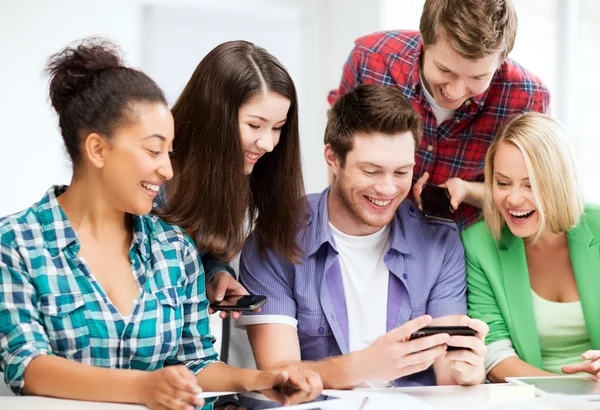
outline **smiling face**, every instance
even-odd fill
[[[264,154],[272,151],[280,140],[282,128],[286,121],[289,108],[290,108],[290,100],[278,94],[270,92],[266,92],[258,95],[252,98],[241,107],[239,111],[239,124],[245,163],[245,174],[248,175],[252,172],[254,165]]]
[[[439,37],[435,44],[424,48],[422,56],[422,79],[427,89],[441,108],[454,110],[458,108],[468,99],[486,91],[489,86],[495,72],[501,63],[500,52],[489,55],[478,60],[470,60],[463,57],[456,52],[445,39],[443,35]]]
[[[529,175],[523,154],[515,145],[508,143],[500,143],[493,161],[493,174],[492,199],[497,209],[503,217],[512,233],[516,236],[522,238],[530,238],[536,235],[540,224],[539,213],[531,186]]]
[[[353,140],[353,148],[347,154],[343,167],[330,146],[326,145],[325,156],[328,164],[335,177],[329,196],[329,220],[336,228],[349,235],[367,235],[375,232],[390,223],[399,205],[406,197],[411,187],[415,145],[413,135],[410,131],[393,136],[378,134],[371,135],[355,134]]]
[[[102,156],[101,179],[109,199],[117,209],[130,214],[146,214],[152,210],[153,201],[162,183],[172,178],[173,174],[169,155],[172,150],[172,146],[174,135],[174,127],[173,118],[167,106],[159,103],[135,103],[132,108],[131,121],[117,129],[110,140],[106,140],[106,148]]]

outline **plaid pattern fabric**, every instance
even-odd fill
[[[358,39],[344,67],[341,83],[338,89],[330,92],[328,100],[330,105],[345,92],[360,84],[380,84],[398,87],[423,119],[424,135],[416,154],[415,177],[419,177],[426,171],[430,173],[429,183],[440,184],[455,176],[467,181],[483,182],[485,156],[494,136],[505,119],[513,115],[529,111],[547,112],[550,100],[549,91],[538,78],[510,59],[506,60],[495,73],[487,91],[468,100],[455,111],[454,118],[438,125],[434,114],[421,89],[419,71],[419,60],[423,47],[419,31],[389,31],[376,33]],[[462,230],[480,218],[480,209],[462,203],[458,210],[456,220],[458,227]]]
[[[126,323],[82,259],[78,257],[79,243],[75,233],[56,199],[67,187],[60,186],[51,188],[39,203],[20,213],[0,220],[0,370],[5,371],[6,381],[15,393],[19,393],[24,386],[23,375],[26,367],[34,357],[45,354],[52,354],[85,364],[109,368],[152,370],[175,364],[184,364],[196,373],[217,358],[212,346],[215,340],[209,333],[208,303],[205,294],[204,272],[194,244],[181,228],[169,225],[154,215],[133,216],[134,236],[129,253],[133,273],[141,292],[134,302],[130,320]]]

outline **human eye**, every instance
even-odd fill
[[[252,124],[248,124],[250,128],[254,129],[255,130],[259,129],[261,127],[258,125]]]
[[[158,156],[160,153],[160,151],[146,150],[153,156]]]
[[[282,128],[283,127],[273,127],[273,128],[272,130],[276,132],[281,132]]]
[[[363,170],[363,173],[369,176],[372,176],[377,174],[378,173],[377,171],[369,170]]]
[[[510,185],[506,182],[500,181],[496,181],[496,184],[501,187],[506,187]]]
[[[395,174],[399,176],[404,176],[408,175],[409,172],[407,171],[396,171]]]
[[[448,69],[440,67],[438,67],[439,70],[444,73],[449,73],[450,71]]]

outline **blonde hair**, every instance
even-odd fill
[[[553,233],[566,233],[577,224],[584,210],[584,200],[573,151],[563,126],[557,121],[546,115],[534,112],[530,112],[512,117],[503,125],[494,139],[486,155],[485,174],[484,218],[494,238],[499,241],[505,221],[492,199],[492,191],[494,179],[494,159],[500,144],[511,144],[517,147],[522,154],[527,168],[530,183],[540,221],[539,228],[529,244],[534,245],[546,228]]]
[[[444,35],[454,50],[463,57],[472,60],[477,60],[500,51],[502,62],[513,49],[517,32],[518,20],[511,0],[426,0],[420,20],[420,30],[424,46],[429,47],[436,43],[440,35]]]

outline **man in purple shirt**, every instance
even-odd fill
[[[422,133],[419,115],[397,88],[378,85],[362,85],[341,96],[331,109],[325,134],[325,159],[334,177],[331,186],[321,193],[308,196],[307,217],[296,237],[303,254],[300,261],[290,261],[268,249],[261,251],[251,235],[244,248],[240,263],[241,281],[250,293],[266,295],[269,300],[259,313],[245,314],[238,321],[238,326],[246,326],[258,368],[270,368],[293,362],[320,373],[325,388],[350,388],[366,384],[370,386],[456,384],[469,385],[482,383],[485,378],[483,361],[486,351],[484,341],[488,328],[486,323],[466,317],[466,282],[464,252],[455,224],[426,220],[415,203],[405,199],[411,187],[415,151]],[[477,337],[439,334],[409,341],[411,333],[427,325],[466,325],[477,331]]]

